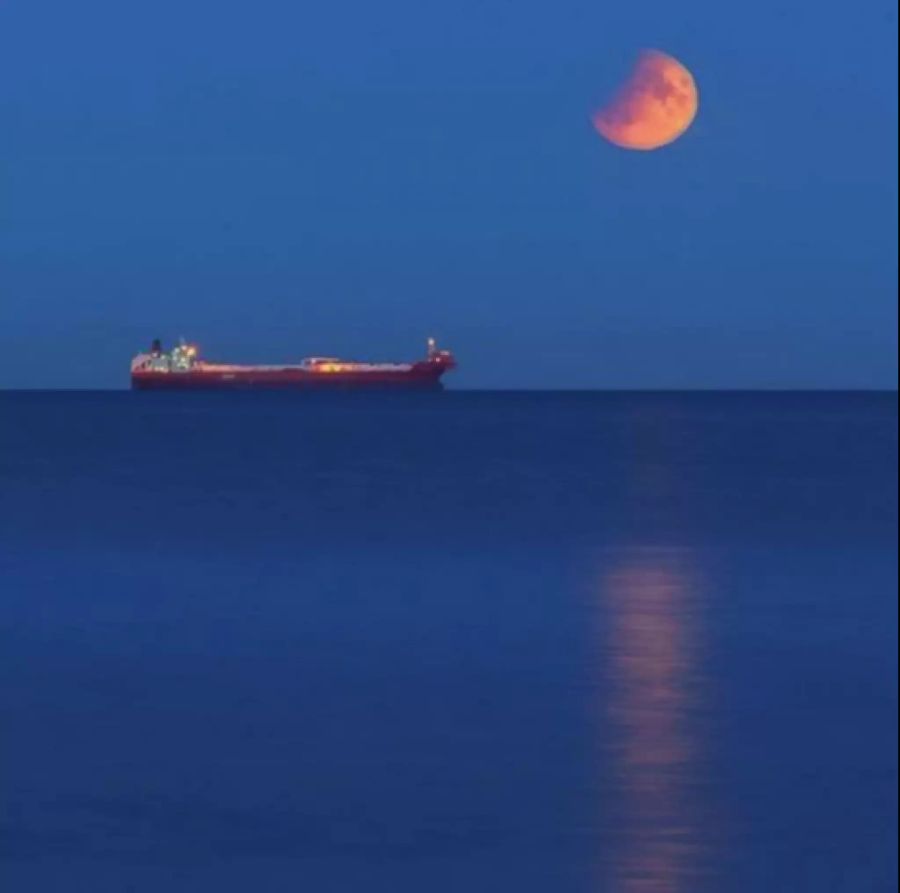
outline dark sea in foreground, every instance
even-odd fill
[[[0,393],[0,888],[6,893],[583,893],[887,893],[897,888],[897,396],[873,394],[727,394],[457,393],[385,396],[109,393]]]

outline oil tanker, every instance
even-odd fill
[[[425,358],[406,363],[375,363],[351,361],[330,357],[310,357],[295,364],[281,365],[240,365],[202,360],[196,346],[183,341],[167,352],[158,339],[153,342],[149,351],[138,354],[131,362],[131,387],[136,390],[242,390],[246,389],[317,390],[329,389],[350,390],[370,388],[381,389],[442,389],[442,376],[457,367],[451,351],[439,349],[434,339],[429,339]]]

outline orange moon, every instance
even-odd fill
[[[623,148],[648,151],[668,145],[680,137],[693,123],[699,107],[699,95],[695,80],[690,71],[675,58],[659,51],[649,50],[642,52],[630,77],[609,103],[594,113],[592,120],[597,131],[609,141]]]

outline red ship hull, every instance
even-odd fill
[[[255,369],[251,367],[232,367],[227,370],[198,367],[183,372],[141,370],[132,372],[131,383],[133,390],[319,390],[403,389],[439,390],[443,387],[441,379],[448,367],[436,363],[422,362],[414,364],[408,369],[395,371],[319,372],[294,367]]]

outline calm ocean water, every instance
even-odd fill
[[[0,394],[0,886],[11,893],[229,893],[807,893],[888,893],[897,887],[897,397],[888,395],[450,394],[393,397],[16,393]]]

